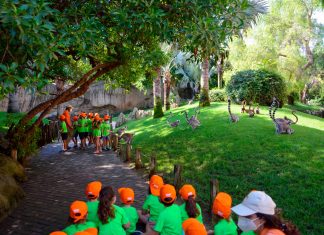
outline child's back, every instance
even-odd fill
[[[160,232],[160,235],[181,235],[182,233],[181,224],[182,226],[181,213],[180,208],[178,205],[174,204],[170,206],[165,208],[160,214],[156,224],[154,227],[154,230]]]
[[[135,208],[131,206],[122,206],[130,222],[130,228],[126,230],[127,235],[128,234],[132,234],[136,229],[136,225],[138,221],[139,218],[138,215],[136,208]]]
[[[165,206],[160,202],[159,197],[152,194],[151,194],[147,196],[143,205],[143,209],[145,210],[149,210],[150,215],[149,220],[149,221],[154,222],[156,222],[160,214],[165,208]]]

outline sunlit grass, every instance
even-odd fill
[[[199,116],[202,125],[193,131],[186,123],[184,117],[180,112],[184,110],[189,110],[191,116],[197,104],[184,106],[171,111],[176,115],[171,120],[181,119],[180,127],[172,128],[167,125],[166,120],[169,112],[161,119],[146,118],[141,120],[127,123],[129,132],[135,132],[133,147],[142,147],[143,161],[148,162],[150,156],[156,155],[158,164],[158,170],[169,176],[173,169],[174,164],[184,165],[183,178],[196,186],[202,203],[206,206],[209,195],[209,179],[216,178],[220,181],[220,189],[231,194],[235,204],[242,200],[244,196],[252,189],[264,190],[273,197],[278,207],[283,208],[285,217],[293,221],[299,226],[303,234],[316,234],[323,229],[321,222],[323,205],[322,198],[324,191],[324,177],[323,173],[324,167],[324,124],[323,119],[303,113],[297,112],[299,120],[297,125],[291,126],[296,132],[292,135],[276,135],[274,125],[268,115],[268,107],[261,107],[261,114],[252,119],[245,114],[240,114],[240,107],[233,105],[232,111],[240,116],[240,122],[235,124],[229,122],[226,103],[213,103],[211,107],[201,109]],[[277,111],[276,117],[281,117],[285,115],[294,120],[290,109],[285,108]]]

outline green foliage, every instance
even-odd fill
[[[202,124],[194,131],[187,125],[184,116],[180,112],[186,110],[192,115],[196,106],[188,105],[172,110],[175,119],[179,119],[181,124],[175,129],[169,127],[166,122],[169,113],[165,112],[165,117],[158,119],[146,118],[136,121],[127,122],[128,130],[136,133],[133,143],[133,150],[137,147],[142,148],[142,161],[148,165],[150,156],[154,153],[157,158],[157,171],[167,175],[172,175],[174,164],[180,164],[183,168],[182,176],[183,182],[193,184],[199,196],[199,202],[203,209],[208,210],[209,194],[209,180],[217,178],[220,183],[220,190],[230,193],[233,198],[233,205],[239,204],[247,193],[253,189],[265,191],[271,196],[278,206],[283,209],[283,216],[298,226],[302,234],[314,235],[321,231],[322,210],[321,209],[324,186],[322,182],[323,176],[322,170],[324,166],[323,157],[324,123],[321,118],[298,112],[299,122],[291,127],[296,131],[293,135],[276,135],[274,125],[268,115],[268,106],[260,106],[261,114],[252,119],[245,115],[240,115],[239,125],[232,125],[228,120],[227,103],[212,103],[210,107],[203,108],[198,116]],[[291,109],[284,108],[278,110],[276,116],[291,118]],[[232,104],[232,113],[240,113],[240,105]],[[307,201],[307,210],[300,204]],[[300,182],[307,177],[307,181]],[[172,176],[166,180],[172,180]]]
[[[225,90],[221,89],[211,89],[209,92],[209,97],[211,102],[221,102],[226,101],[226,95]]]
[[[263,105],[270,105],[274,96],[279,100],[281,105],[283,104],[286,99],[286,87],[282,77],[275,73],[269,71],[263,70],[247,70],[245,71],[241,71],[232,76],[231,80],[227,84],[226,90],[228,94],[231,98],[239,101],[246,100],[247,102],[251,101]]]
[[[39,147],[38,144],[39,139],[40,141],[41,135],[41,130],[40,128],[36,128],[36,131],[31,134],[33,135],[30,135],[26,143],[26,145],[22,145],[20,141],[18,141],[17,150],[17,155],[18,153],[17,159],[20,163],[24,163],[24,161],[27,157],[31,157],[33,155],[37,152]]]
[[[201,107],[211,106],[210,105],[210,100],[208,91],[202,88],[200,92],[199,105]]]
[[[163,107],[161,99],[158,97],[156,97],[156,99],[154,107],[154,113],[153,117],[155,118],[159,118],[164,116],[163,109]]]

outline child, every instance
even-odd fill
[[[80,115],[80,117],[78,121],[78,130],[79,136],[81,140],[81,144],[80,148],[83,149],[85,149],[86,145],[86,138],[87,126],[86,113],[82,112]]]
[[[236,225],[231,218],[231,209],[232,199],[230,195],[226,193],[222,192],[221,192],[216,195],[216,196],[214,200],[212,211],[215,216],[216,222],[216,223],[213,230],[208,231],[208,235],[212,234],[219,235],[237,235],[237,227]]]
[[[109,121],[110,117],[109,115],[105,115],[104,117],[104,121],[101,125],[101,130],[103,142],[103,150],[109,150],[108,144],[109,136],[109,127],[110,129]]]
[[[99,222],[98,217],[98,209],[99,203],[98,199],[100,191],[102,187],[102,186],[101,182],[97,181],[93,181],[95,182],[90,182],[87,186],[85,191],[88,202],[86,203],[88,208],[88,214],[87,221],[89,221],[94,222],[97,226]]]
[[[123,208],[126,214],[130,221],[130,227],[126,231],[127,234],[136,234],[138,233],[134,233],[136,229],[136,225],[138,221],[138,216],[136,208],[135,208],[131,206],[134,202],[134,191],[130,188],[119,188],[118,190],[120,197],[121,200],[123,204],[122,208]]]
[[[160,191],[160,199],[165,206],[165,209],[161,212],[155,225],[153,231],[149,229],[147,230],[146,234],[153,235],[157,234],[166,235],[181,235],[182,233],[182,227],[181,212],[179,206],[175,204],[174,203],[176,199],[176,191],[174,187],[174,186],[167,184],[163,186],[162,187]]]
[[[199,220],[192,218],[188,218],[190,219],[185,220],[182,225],[183,230],[184,234],[185,235],[207,235],[207,233],[204,225],[198,221]]]
[[[96,231],[96,226],[93,222],[87,221],[86,220],[88,212],[88,209],[86,203],[82,201],[75,201],[71,204],[70,208],[70,212],[69,221],[70,225],[63,230],[67,235],[73,235],[77,232],[83,231],[89,229],[91,229],[91,231]]]
[[[99,115],[96,115],[94,119],[93,126],[92,124],[93,130],[93,136],[96,148],[95,154],[98,154],[102,152],[101,147],[100,139],[101,135],[100,124],[101,126],[100,117]]]
[[[63,152],[67,151],[68,145],[67,141],[68,135],[68,131],[66,123],[66,119],[65,115],[60,115],[60,119],[61,123],[60,122],[61,127],[60,129],[61,137],[63,142],[63,146],[62,150]]]
[[[180,193],[181,197],[185,202],[180,206],[181,212],[182,222],[183,222],[189,218],[197,218],[198,221],[203,224],[203,222],[201,208],[198,203],[197,204],[195,200],[196,196],[196,192],[193,186],[188,184],[185,184],[179,191],[179,195]]]
[[[161,211],[165,210],[165,206],[160,202],[159,198],[160,194],[160,190],[164,183],[162,177],[161,177],[157,175],[153,175],[150,179],[149,186],[149,195],[147,196],[145,200],[142,208],[143,210],[139,212],[139,216],[142,222],[147,223],[147,222],[151,222],[151,224],[154,224],[157,220]]]
[[[89,112],[87,121],[88,125],[88,145],[91,145],[93,142],[92,127],[93,117],[93,113],[90,113]]]
[[[99,199],[99,206],[98,210],[99,224],[99,235],[126,235],[125,229],[127,229],[131,226],[128,218],[125,212],[122,208],[115,205],[116,197],[112,187],[103,187],[100,192]]]
[[[74,131],[73,135],[73,139],[72,139],[74,143],[74,148],[77,148],[78,146],[77,141],[78,143],[78,129],[77,131],[78,127],[78,116],[74,116],[73,119],[73,131]]]

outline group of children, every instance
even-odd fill
[[[146,198],[141,210],[137,210],[132,206],[135,197],[133,189],[129,188],[119,188],[118,191],[122,205],[120,206],[115,205],[116,200],[116,196],[113,188],[109,186],[103,188],[101,183],[97,181],[88,184],[85,191],[88,202],[76,201],[71,204],[69,220],[70,225],[61,231],[54,232],[49,235],[137,235],[141,234],[146,235],[209,235],[213,234],[218,235],[238,235],[238,226],[244,235],[250,235],[254,234],[261,235],[285,235],[299,234],[297,228],[291,224],[284,221],[274,213],[276,205],[273,201],[270,196],[261,191],[252,191],[245,198],[242,203],[232,208],[232,199],[230,195],[224,192],[218,193],[214,200],[212,211],[215,218],[215,223],[214,230],[206,231],[203,221],[201,208],[196,201],[197,194],[193,186],[188,184],[182,186],[178,193],[183,201],[181,205],[176,204],[177,194],[174,186],[168,184],[164,184],[162,177],[154,175],[150,178],[149,187],[149,194]],[[232,211],[238,215],[238,224],[237,226],[230,216]],[[142,229],[136,229],[142,227]]]
[[[92,114],[94,113],[88,113],[82,112],[77,115],[73,116],[72,120],[73,130],[73,137],[72,139],[74,143],[74,148],[78,147],[78,136],[80,140],[80,148],[85,150],[87,143],[87,139],[89,144],[95,143],[95,154],[101,153],[103,149],[104,150],[109,150],[108,142],[110,133],[110,124],[109,122],[110,116],[105,114],[102,119],[98,113]],[[70,140],[68,134],[67,121],[66,116],[63,114],[59,116],[60,122],[60,131],[63,142],[63,147],[62,151],[68,151],[68,145]]]

